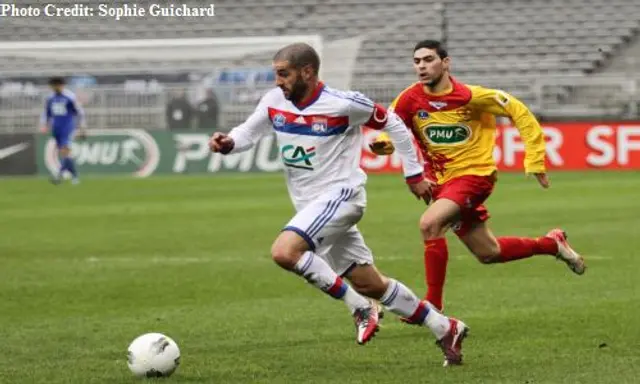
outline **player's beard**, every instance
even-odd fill
[[[291,90],[290,90],[288,99],[295,104],[300,102],[305,95],[308,89],[308,85],[299,77],[292,86]]]

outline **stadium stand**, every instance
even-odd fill
[[[542,116],[600,116],[616,118],[633,117],[637,112],[638,90],[628,84],[639,81],[621,73],[616,57],[640,64],[640,49],[635,49],[640,31],[640,2],[632,0],[497,0],[493,1],[377,0],[221,0],[215,2],[215,23],[206,18],[126,18],[117,21],[112,18],[85,17],[71,18],[3,18],[0,28],[0,42],[18,41],[107,40],[126,39],[255,36],[316,33],[330,41],[357,36],[363,40],[358,51],[351,87],[365,92],[385,103],[414,80],[410,61],[412,48],[416,41],[425,38],[446,39],[456,75],[461,79],[507,90],[531,104],[534,110]],[[124,60],[118,63],[94,61],[74,61],[72,57],[44,61],[23,58],[0,53],[0,76],[10,77],[16,74],[47,72],[100,74],[121,69],[164,72],[223,67],[263,67],[269,63],[270,55],[249,55],[239,60]],[[127,92],[120,88],[94,90],[87,102],[90,126],[115,127],[125,124],[137,124],[144,128],[161,128],[163,109],[168,97],[163,93],[150,95]],[[32,130],[37,118],[41,95],[39,86],[34,94],[3,89],[0,93],[0,130]],[[252,108],[255,99],[247,97],[245,102],[237,100],[222,106],[227,126],[236,123]],[[185,2],[193,6],[204,6],[211,2],[198,0]],[[23,1],[22,6],[41,4],[34,1]],[[141,7],[150,2],[137,2]],[[619,71],[605,71],[616,67]]]

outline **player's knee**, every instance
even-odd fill
[[[491,264],[496,263],[500,261],[500,250],[498,245],[493,245],[485,246],[480,249],[474,250],[474,254],[478,260],[483,264]]]
[[[419,227],[422,235],[425,240],[431,239],[435,239],[443,236],[444,232],[444,226],[437,220],[430,218],[423,218],[420,220]]]
[[[283,231],[274,242],[271,248],[272,259],[281,267],[288,270],[293,270],[304,253],[308,248],[307,243],[295,233],[290,231]]]
[[[283,268],[289,270],[293,270],[300,256],[289,247],[276,241],[273,245],[271,251],[271,255],[274,262]]]

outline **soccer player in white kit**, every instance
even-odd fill
[[[228,135],[219,132],[212,135],[209,144],[212,151],[228,155],[250,149],[265,133],[275,130],[289,193],[297,213],[285,226],[272,245],[272,258],[278,265],[303,277],[310,283],[334,298],[344,301],[354,315],[359,345],[368,342],[378,330],[378,306],[365,296],[377,300],[389,310],[413,323],[423,324],[432,331],[445,357],[444,366],[462,363],[461,344],[469,329],[463,322],[443,315],[421,300],[401,282],[383,275],[374,266],[373,257],[356,225],[363,216],[366,205],[366,175],[359,165],[363,140],[362,125],[385,131],[391,138],[397,151],[401,156],[405,177],[410,190],[418,198],[430,196],[431,184],[423,178],[423,167],[418,160],[409,131],[400,119],[358,92],[333,90],[318,80],[320,61],[314,49],[307,44],[297,43],[285,47],[276,53],[273,62],[277,87],[265,94],[247,121],[232,129]],[[351,285],[342,280],[347,278]]]

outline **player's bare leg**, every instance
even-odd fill
[[[540,255],[546,255],[553,256],[565,262],[575,274],[583,274],[586,268],[583,258],[571,248],[566,239],[566,234],[560,229],[551,230],[546,236],[536,238],[516,237],[495,237],[486,222],[477,222],[460,239],[475,256],[481,262],[486,264],[510,262]]]
[[[362,294],[378,301],[390,311],[406,319],[413,324],[423,325],[429,328],[437,339],[437,344],[443,352],[445,357],[444,366],[462,364],[462,343],[468,332],[468,327],[462,322],[456,319],[447,317],[429,307],[426,302],[419,299],[412,291],[399,281],[385,276],[379,272],[374,265],[358,265],[347,273],[347,277],[355,290]]]
[[[344,301],[351,311],[356,325],[357,336],[356,340],[360,344],[364,344],[370,340],[378,329],[378,313],[373,303],[359,294],[338,276],[326,262],[312,252],[306,240],[294,231],[284,230],[278,237],[272,246],[271,252],[273,260],[282,268],[300,275],[317,288],[334,298]]]
[[[67,168],[67,164],[65,160],[70,154],[70,149],[66,146],[60,146],[58,149],[58,156],[61,162],[61,166],[59,170],[57,175],[52,175],[51,182],[52,184],[57,185],[61,183],[63,178],[64,172]]]
[[[445,235],[447,230],[460,214],[460,207],[454,202],[448,199],[439,199],[432,203],[421,217],[419,226],[424,244],[424,254],[425,276],[427,288],[427,293],[424,298],[440,311],[443,311],[443,289],[446,277],[446,273],[448,261],[448,250]]]

